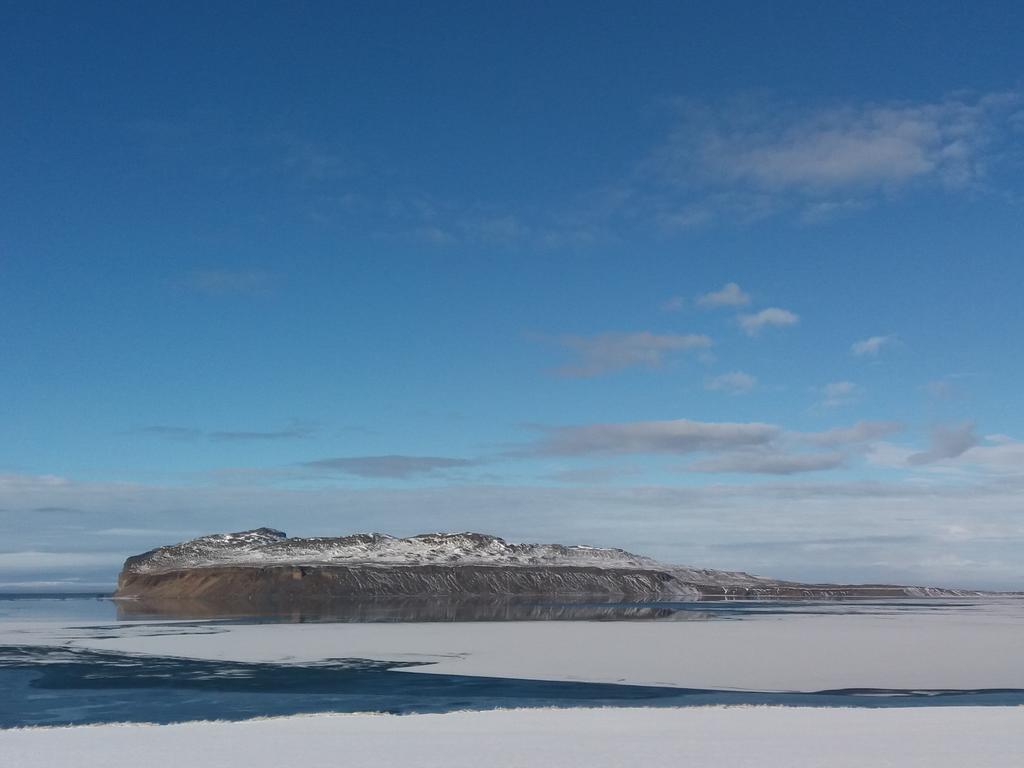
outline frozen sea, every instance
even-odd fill
[[[530,707],[686,707],[716,705],[760,705],[879,708],[1024,705],[1024,600],[1009,598],[803,602],[769,601],[614,603],[387,601],[323,604],[277,613],[212,617],[192,606],[156,607],[113,601],[101,595],[3,595],[0,604],[0,727],[235,720],[296,714],[377,712],[403,714]]]

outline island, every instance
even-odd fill
[[[755,576],[747,573],[669,565],[619,549],[575,545],[512,543],[496,536],[478,533],[429,533],[403,538],[380,533],[361,533],[337,537],[289,538],[284,532],[266,527],[235,533],[214,534],[129,557],[120,573],[115,598],[285,604],[310,599],[437,598],[618,598],[626,600],[690,600],[748,598],[820,599],[858,597],[939,597],[975,593],[932,587],[873,584],[857,585],[802,583]]]

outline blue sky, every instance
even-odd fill
[[[0,588],[110,584],[124,555],[204,532],[272,525],[298,535],[476,529],[516,539],[619,545],[673,561],[807,579],[893,580],[1020,589],[1024,582],[1024,416],[1021,412],[1024,256],[1024,11],[1018,3],[561,3],[443,3],[373,3],[260,4],[244,13],[226,4],[5,4],[0,39],[0,469]]]

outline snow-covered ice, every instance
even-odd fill
[[[1024,688],[1024,600],[982,601],[961,608],[824,615],[775,614],[737,620],[674,622],[523,622],[320,624],[192,624],[184,634],[172,624],[123,624],[93,632],[44,622],[0,625],[0,643],[50,644],[65,643],[98,649],[211,659],[292,662],[342,658],[429,662],[405,672],[660,685],[723,689],[812,691],[843,688],[942,689]]]

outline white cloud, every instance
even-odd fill
[[[697,299],[698,306],[707,308],[730,307],[744,306],[750,303],[750,296],[742,290],[738,284],[734,282],[726,283],[720,290],[701,295]]]
[[[746,423],[706,422],[679,420],[594,424],[545,428],[546,436],[524,453],[531,455],[558,455],[571,456],[657,453],[682,454],[766,444],[779,435],[780,429],[774,425],[752,422]]]
[[[739,322],[741,327],[749,336],[757,336],[765,327],[785,327],[794,325],[799,322],[799,316],[789,310],[773,307],[751,314],[740,315]]]
[[[706,349],[712,346],[712,341],[708,336],[699,334],[656,334],[648,332],[610,332],[590,336],[572,335],[561,336],[557,340],[560,345],[575,354],[578,359],[556,370],[561,375],[571,377],[591,377],[635,366],[651,368],[660,367],[671,353],[696,349]]]
[[[743,394],[748,393],[754,389],[757,385],[757,381],[756,377],[741,371],[737,371],[719,375],[708,380],[705,384],[706,389],[714,391],[723,391],[732,394]]]
[[[837,381],[826,384],[821,391],[822,398],[820,404],[825,407],[838,407],[844,405],[850,404],[858,400],[862,393],[861,387],[853,382],[847,381]]]
[[[884,347],[891,346],[897,342],[897,337],[893,335],[885,335],[883,336],[874,336],[858,341],[851,345],[851,353],[856,356],[861,357],[876,357]]]

